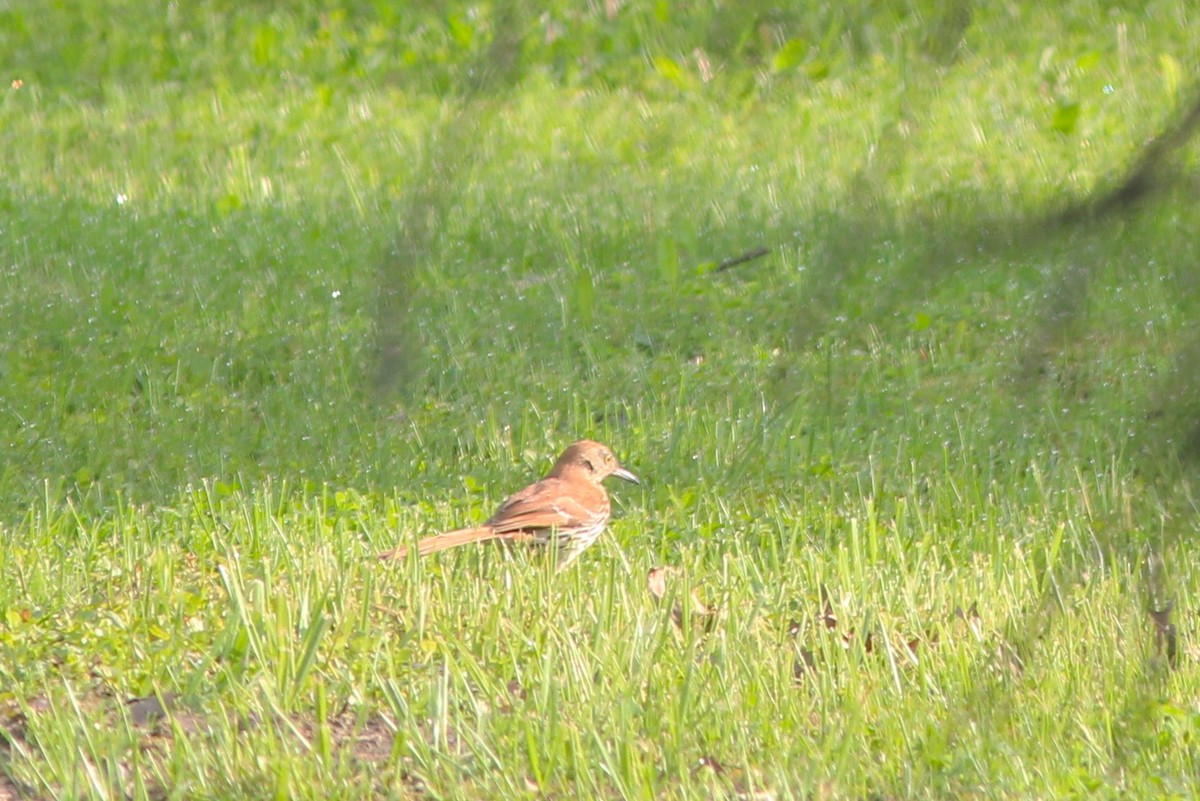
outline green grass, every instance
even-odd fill
[[[1127,10],[1078,0],[1061,9],[1013,4],[960,16],[912,4],[833,4],[803,13],[763,6],[627,4],[616,10],[550,2],[544,14],[496,7],[207,3],[149,13],[117,0],[0,9],[0,145],[6,155],[0,215],[0,790],[36,797],[839,798],[1192,797],[1200,758],[1193,610],[1200,586],[1188,544],[1196,535],[1196,145],[1175,153],[1148,198],[1121,214],[1062,224],[1054,215],[1116,185],[1143,145],[1186,106],[1199,59],[1185,2]],[[404,540],[484,519],[506,494],[543,472],[566,443],[584,436],[608,442],[644,483],[612,487],[617,516],[607,535],[563,575],[539,554],[470,547],[416,563],[380,566],[372,556]],[[1178,643],[1172,666],[1148,612],[1171,602]],[[717,263],[762,245],[769,255],[723,272]],[[664,598],[649,592],[648,572],[669,566]]]

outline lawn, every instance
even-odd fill
[[[1200,772],[1200,659],[1193,614],[1200,585],[1189,542],[1200,530],[1194,483],[1200,462],[1198,148],[1182,132],[1200,68],[1189,3],[832,4],[696,3],[396,4],[381,2],[137,4],[124,0],[47,4],[0,5],[0,321],[0,798],[905,798],[1194,797]],[[584,436],[608,443],[643,484],[610,483],[615,519],[601,540],[561,574],[542,552],[479,546],[383,565],[374,554],[439,531],[477,523]],[[1142,163],[1142,194],[1120,191]]]

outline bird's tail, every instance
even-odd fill
[[[504,536],[489,526],[480,526],[446,532],[422,539],[415,545],[418,555],[422,556],[474,542],[480,542],[498,538]],[[397,560],[404,559],[411,547],[403,546],[394,550],[381,554],[379,558],[385,560],[393,559]]]

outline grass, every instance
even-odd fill
[[[0,421],[0,797],[555,797],[702,798],[1191,797],[1199,758],[1192,606],[1200,586],[1186,544],[1194,536],[1195,144],[1180,150],[1150,197],[1119,216],[1055,224],[1056,212],[1108,188],[1185,101],[1197,58],[1183,2],[1131,13],[1079,0],[1056,12],[1018,5],[957,18],[913,5],[795,15],[758,7],[750,28],[713,3],[685,12],[631,2],[613,15],[552,4],[536,19],[486,8],[196,7],[139,22],[120,1],[35,14],[21,4],[4,10],[10,86],[0,100],[0,143],[8,157],[0,229]],[[468,548],[419,563],[381,566],[371,557],[401,540],[484,519],[505,495],[544,471],[564,444],[585,435],[608,442],[645,483],[612,487],[617,516],[608,534],[563,575],[537,554]],[[78,53],[54,48],[87,19],[111,19],[110,35],[77,35]],[[762,245],[769,255],[723,272],[717,263]],[[507,34],[536,28],[511,54]]]

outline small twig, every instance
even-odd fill
[[[1174,601],[1169,601],[1162,609],[1151,609],[1149,613],[1154,624],[1156,651],[1158,655],[1165,656],[1168,666],[1173,669],[1177,667],[1178,661],[1178,640],[1176,627],[1171,621],[1171,615],[1174,605]]]
[[[387,615],[396,619],[403,619],[403,614],[401,611],[380,603],[372,603],[372,608],[379,613]]]
[[[750,261],[763,257],[769,253],[769,248],[761,246],[734,257],[726,259],[719,263],[714,272],[721,272]]]

